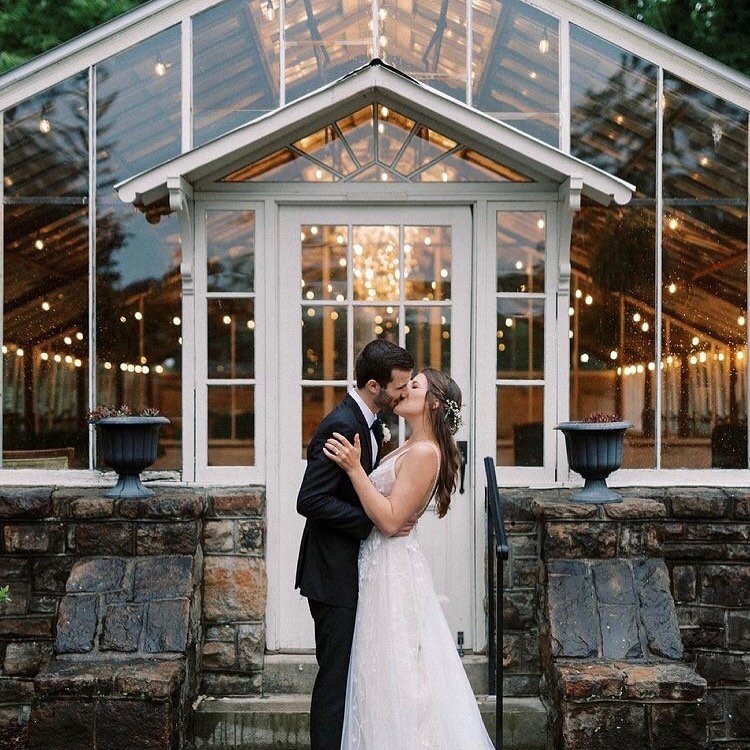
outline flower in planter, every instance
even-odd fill
[[[126,405],[118,407],[101,405],[96,407],[88,413],[88,422],[94,424],[102,419],[111,418],[118,418],[135,416],[146,417],[155,417],[160,415],[159,409],[155,407],[146,407],[141,410],[140,414],[134,415],[130,407]]]

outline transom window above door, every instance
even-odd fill
[[[244,182],[255,181],[278,182],[531,182],[530,178],[508,166],[490,159],[421,123],[380,104],[374,103],[343,117],[271,154],[233,171],[223,178],[221,182]]]

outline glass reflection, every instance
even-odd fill
[[[656,458],[654,449],[656,381],[655,306],[656,283],[655,270],[656,229],[653,208],[628,208],[613,210],[586,204],[575,221],[571,251],[572,275],[570,306],[571,395],[570,412],[572,419],[583,419],[594,411],[618,414],[635,425],[625,435],[624,468],[654,468]]]
[[[336,3],[302,3],[297,0],[284,0],[286,4],[286,59],[285,76],[287,101],[291,101],[319,88],[352,70],[367,63],[373,57],[371,28],[372,10],[369,0],[354,0],[344,7]]]
[[[451,355],[451,323],[450,308],[446,306],[421,306],[419,307],[407,307],[405,314],[405,347],[414,358],[416,370],[428,367],[444,370],[450,373]]]
[[[387,306],[380,307],[358,306],[353,307],[354,323],[354,352],[358,353],[369,342],[376,338],[382,338],[398,344],[398,327],[399,323],[398,308]]]
[[[450,299],[451,291],[452,241],[451,226],[405,226],[404,231],[404,299],[429,301]]]
[[[354,299],[364,301],[396,301],[399,296],[400,263],[399,258],[399,226],[353,226],[352,231],[352,253]]]
[[[409,175],[421,167],[425,166],[456,146],[456,142],[421,124],[415,131],[395,165],[395,169],[402,175]]]
[[[254,290],[255,250],[255,211],[215,211],[207,211],[206,218],[207,252],[207,292],[250,292]]]
[[[501,211],[497,213],[496,246],[496,271],[498,292],[544,292],[546,244],[546,212],[540,211],[512,212]]]
[[[88,467],[88,432],[86,418],[88,402],[88,208],[81,207],[38,205],[6,206],[4,233],[4,336],[2,348],[3,360],[3,467],[8,468],[27,468],[56,469]]]
[[[473,41],[475,48],[484,52],[474,55],[475,69],[473,73],[473,106],[527,133],[556,146],[558,145],[559,110],[558,95],[558,20],[519,0],[472,0],[473,14]]]
[[[543,466],[545,434],[543,419],[544,386],[522,386],[497,386],[496,418],[497,422],[496,462],[498,466]]]
[[[497,298],[497,377],[503,379],[524,379],[535,380],[544,378],[544,299],[519,299]]]
[[[252,120],[279,106],[279,58],[278,19],[274,2],[250,3],[245,0],[228,0],[193,17],[193,141],[197,146]]]
[[[439,3],[399,2],[380,6],[379,28],[380,54],[385,61],[412,77],[457,99],[464,101],[466,97],[466,49],[464,41],[466,34],[466,3],[462,0],[443,0]]]
[[[572,24],[570,33],[571,59],[571,153],[576,156],[610,173],[618,176],[636,185],[638,196],[655,197],[656,163],[656,107],[657,67],[646,61]]]
[[[338,405],[346,397],[347,387],[343,386],[302,387],[302,436],[301,455],[303,459],[307,459],[307,452],[311,439],[324,417]]]
[[[352,155],[349,150],[349,145],[341,134],[337,126],[330,125],[317,132],[303,138],[296,142],[294,146],[313,158],[329,167],[341,177],[352,172],[357,168]]]
[[[83,72],[5,111],[4,116],[4,191],[5,197],[30,196],[88,196],[88,74]]]
[[[304,299],[333,300],[343,301],[347,295],[347,274],[348,270],[347,251],[347,242],[348,230],[347,226],[326,225],[305,225],[301,227],[302,249],[302,295]]]
[[[207,377],[212,378],[255,378],[254,360],[254,334],[255,330],[254,299],[238,299],[208,298],[207,303],[207,334],[208,362]]]
[[[748,112],[714,95],[696,88],[674,76],[664,73],[664,142],[663,151],[664,195],[670,198],[715,199],[740,198],[744,204],[747,200]]]
[[[227,386],[209,385],[207,404],[208,411],[207,426],[207,465],[212,466],[254,466],[255,451],[254,387],[250,385]]]
[[[168,448],[167,453],[156,460],[155,468],[176,469],[181,465],[179,445],[181,426],[181,279],[179,269],[181,252],[178,220],[165,204],[151,207],[147,218],[116,198],[98,200],[96,304],[97,346],[97,403],[115,404],[127,403],[134,411],[146,406],[156,406],[172,423],[162,427],[159,443]],[[159,223],[149,223],[149,218]]]
[[[340,306],[320,306],[302,305],[302,378],[308,380],[338,380],[347,378],[347,308]]]
[[[662,425],[662,466],[672,468],[747,468],[747,406],[745,393],[747,310],[746,275],[747,271],[746,210],[733,206],[670,207],[665,215],[663,232],[665,276],[663,298],[662,364],[663,392]]]

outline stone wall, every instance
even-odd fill
[[[265,645],[265,618],[267,583],[264,557],[266,532],[264,512],[265,496],[263,488],[244,488],[238,490],[212,491],[204,522],[203,539],[205,557],[204,574],[204,636],[201,692],[211,695],[231,695],[260,693]]]
[[[133,558],[154,555],[203,555],[202,586],[203,608],[201,639],[196,644],[202,649],[204,678],[199,691],[211,694],[244,693],[260,691],[264,645],[264,616],[266,599],[264,489],[252,488],[228,490],[157,486],[155,497],[140,501],[103,498],[101,488],[0,488],[0,586],[9,585],[10,601],[0,605],[0,727],[27,722],[34,689],[34,678],[52,657],[57,615],[73,565],[82,558],[109,557]]]
[[[660,542],[670,576],[682,641],[686,650],[683,659],[708,681],[707,703],[710,748],[750,748],[750,490],[699,488],[630,488],[621,490],[626,498],[653,499],[665,505],[665,518],[642,525],[638,534],[625,522],[621,534],[599,539],[597,554],[615,558],[621,548],[629,556],[634,548]],[[504,581],[506,695],[523,694],[539,681],[538,617],[535,602],[528,595],[537,587],[537,576],[529,570],[530,556],[538,561],[540,548],[539,530],[531,510],[533,500],[569,500],[570,490],[500,490],[506,504],[505,519],[512,549]],[[547,539],[548,549],[558,541]],[[537,542],[530,550],[531,537]]]

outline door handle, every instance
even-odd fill
[[[459,494],[465,494],[465,476],[468,457],[468,445],[467,441],[463,440],[461,441],[457,441],[457,446],[461,457],[460,476],[460,481]]]

